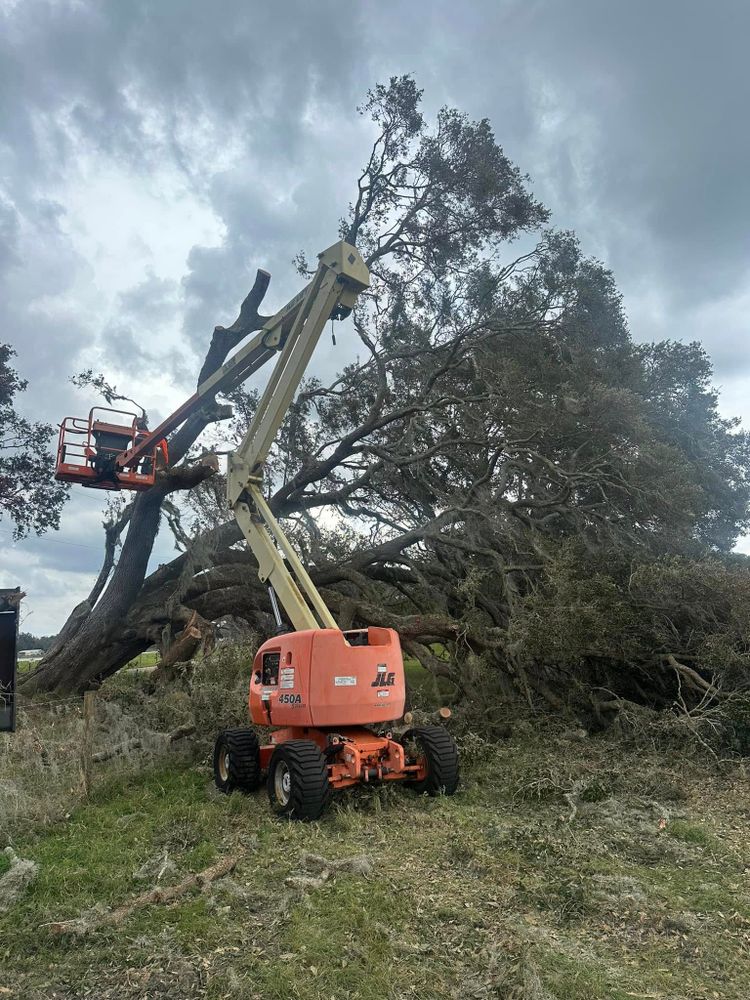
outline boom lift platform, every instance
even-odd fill
[[[279,357],[242,443],[228,459],[227,500],[257,561],[261,581],[267,584],[278,628],[284,630],[279,602],[294,628],[261,644],[253,663],[248,702],[252,723],[273,729],[265,746],[251,727],[221,731],[214,750],[214,779],[221,792],[257,790],[265,774],[271,805],[280,814],[303,820],[317,819],[325,809],[332,790],[362,783],[403,780],[420,792],[453,794],[458,784],[458,753],[451,735],[441,726],[418,727],[395,739],[388,725],[402,718],[405,704],[405,676],[398,634],[392,629],[373,627],[342,632],[263,496],[263,466],[328,318],[342,307],[350,310],[369,283],[369,272],[357,249],[341,240],[319,255],[318,269],[309,284],[264,324],[264,328],[197,388],[196,393],[152,432],[139,433],[136,419],[113,432],[113,424],[91,414],[87,421],[65,420],[61,430],[57,477],[103,488],[143,489],[141,476],[154,479],[160,442],[208,399],[241,384],[275,354]],[[82,439],[84,463],[73,461],[67,441],[77,432]]]
[[[158,455],[164,450],[154,441],[144,453],[141,449],[136,459],[131,458],[126,464],[122,459],[136,446],[145,435],[137,415],[130,412],[95,406],[86,418],[66,417],[60,426],[55,479],[66,482],[79,483],[88,487],[109,490],[129,489],[139,491],[150,488],[155,483]]]

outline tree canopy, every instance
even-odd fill
[[[30,421],[16,411],[16,396],[27,389],[27,384],[10,364],[15,352],[10,345],[0,343],[0,520],[7,517],[13,526],[13,535],[17,540],[32,532],[39,534],[59,527],[60,515],[68,493],[66,485],[54,481],[54,458],[50,448],[50,440],[55,432],[54,426],[45,423]]]

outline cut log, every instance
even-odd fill
[[[191,660],[202,644],[206,642],[213,629],[212,623],[204,619],[194,610],[186,626],[163,655],[157,667],[157,672],[167,674],[174,665]]]

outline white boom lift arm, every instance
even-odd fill
[[[262,493],[263,466],[273,441],[293,399],[325,324],[337,306],[352,307],[361,291],[369,287],[369,272],[357,249],[341,240],[319,255],[319,264],[312,281],[265,325],[258,335],[241,353],[253,351],[255,345],[277,349],[281,341],[283,323],[292,310],[297,310],[276,365],[241,444],[228,458],[227,499],[249,546],[257,559],[261,581],[267,583],[277,624],[282,625],[275,596],[281,601],[294,629],[339,628],[294,549],[275,518]]]

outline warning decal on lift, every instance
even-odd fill
[[[280,672],[280,688],[285,689],[295,688],[295,669],[292,667],[283,667]]]
[[[356,686],[357,682],[356,676],[334,676],[334,682],[335,686]]]

